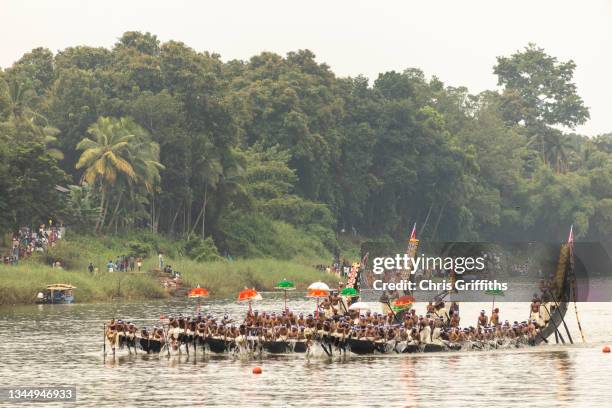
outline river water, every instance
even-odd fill
[[[146,303],[47,305],[0,308],[0,387],[25,386],[76,386],[78,407],[205,406],[248,406],[299,407],[303,406],[400,407],[611,407],[612,387],[609,381],[612,364],[612,354],[602,354],[602,345],[612,342],[612,303],[579,303],[578,308],[587,343],[581,344],[573,306],[565,316],[577,345],[554,345],[554,337],[549,339],[551,344],[531,348],[482,352],[465,352],[400,355],[313,357],[308,360],[302,355],[283,355],[254,360],[246,360],[230,356],[182,356],[126,355],[103,358],[103,321],[113,317],[128,319],[140,326],[154,324],[160,315],[193,313],[195,305],[192,301]],[[228,301],[210,301],[203,304],[203,313],[230,314],[238,319],[245,311],[246,305]],[[500,303],[501,319],[524,320],[528,313],[528,303]],[[465,303],[461,305],[462,324],[472,324],[481,308],[490,309],[491,304]],[[255,306],[260,310],[282,310],[282,299],[275,294],[264,294],[266,299]],[[288,305],[296,311],[313,311],[313,303],[294,294]],[[262,367],[263,375],[251,374],[254,366]],[[417,312],[422,313],[425,305],[417,304]],[[58,402],[43,406],[62,406]]]

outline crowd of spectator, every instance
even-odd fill
[[[351,263],[346,259],[341,260],[336,259],[331,265],[325,265],[321,264],[313,266],[318,270],[323,271],[327,273],[336,275],[342,278],[346,278],[351,270]]]
[[[119,255],[114,262],[112,259],[108,261],[107,266],[107,272],[132,272],[136,271],[141,272],[143,260],[141,257],[137,257],[133,255]],[[94,272],[94,267],[91,261],[87,269],[90,273]]]
[[[36,252],[45,252],[47,248],[52,247],[65,236],[65,229],[62,224],[58,227],[53,225],[51,220],[48,225],[42,223],[37,230],[33,230],[28,227],[23,227],[13,234],[11,246],[8,254],[2,257],[2,260],[5,265],[14,265],[18,263],[20,259],[24,259]]]

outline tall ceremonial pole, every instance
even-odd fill
[[[406,253],[411,260],[415,258],[418,247],[419,241],[416,236],[416,223],[415,223],[411,232],[408,242],[408,246],[406,250]],[[410,281],[411,276],[413,271],[412,270],[413,266],[410,262],[407,269],[400,270],[400,275],[402,280]],[[404,290],[404,294],[410,294],[410,290]]]

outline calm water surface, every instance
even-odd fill
[[[612,342],[612,303],[582,303],[577,306],[588,343],[571,346],[547,345],[532,348],[486,352],[469,352],[411,355],[350,356],[333,358],[315,357],[307,361],[303,355],[274,356],[258,360],[244,360],[229,356],[172,356],[139,355],[102,358],[103,321],[112,317],[127,318],[140,326],[153,324],[160,315],[194,312],[194,303],[172,301],[162,303],[24,306],[0,309],[0,379],[3,386],[76,386],[78,407],[118,406],[122,407],[163,406],[308,406],[463,407],[612,407],[612,387],[609,380],[612,367],[612,355],[601,353],[602,345]],[[206,302],[203,311],[240,317],[245,312],[245,305],[224,301]],[[528,304],[500,303],[502,319],[525,320]],[[470,325],[481,308],[490,308],[490,304],[466,303],[461,305],[462,323]],[[270,293],[257,307],[261,310],[282,310],[282,300]],[[290,300],[290,307],[300,311],[310,311],[314,306],[298,296]],[[567,315],[567,320],[575,340],[580,340],[572,305]],[[250,370],[257,365],[263,368],[263,375],[253,375]],[[52,402],[43,406],[60,406]],[[417,305],[420,313],[425,305]]]

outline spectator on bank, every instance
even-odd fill
[[[158,266],[159,270],[163,270],[164,265],[164,261],[162,253],[160,252],[158,255]]]
[[[112,260],[109,260],[109,261],[107,265],[108,272],[112,273],[113,271],[114,273],[114,265]]]
[[[138,257],[136,262],[137,262],[138,273],[139,271],[140,273],[142,265],[143,261],[141,257]]]
[[[92,262],[90,262],[87,268],[89,273],[92,274],[94,270],[94,267]]]
[[[135,267],[135,257],[132,255],[130,255],[129,260],[129,266],[130,272],[133,272]]]

